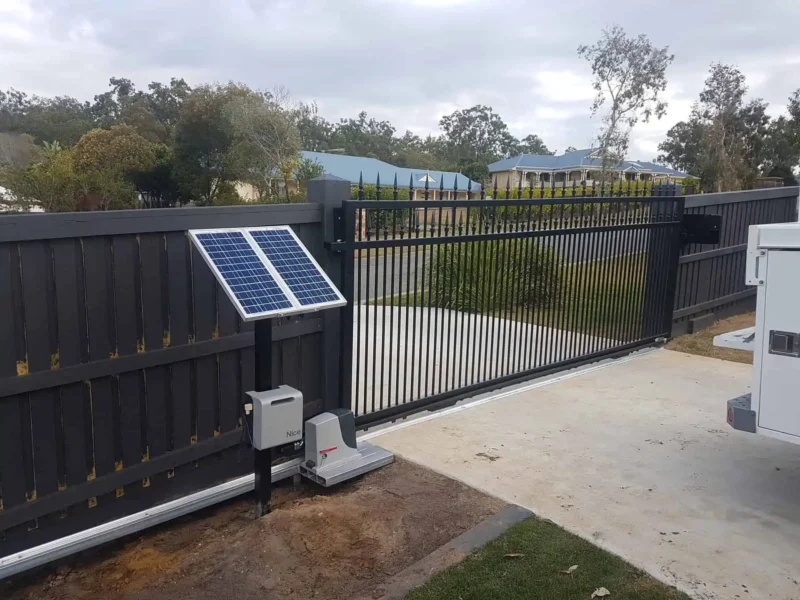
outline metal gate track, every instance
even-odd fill
[[[131,515],[0,558],[0,580],[22,572],[51,562],[179,517],[250,492],[254,489],[254,475],[251,474],[225,483]],[[277,482],[299,473],[300,458],[272,467],[272,481]]]

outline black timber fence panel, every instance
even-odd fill
[[[729,316],[753,310],[755,303],[755,289],[745,286],[745,268],[748,230],[750,225],[797,221],[798,187],[784,187],[733,192],[696,195],[686,197],[685,214],[722,214],[722,226],[719,244],[712,245],[690,244],[683,247],[679,261],[678,283],[674,302],[673,325],[673,335],[693,331],[693,321],[706,315]]]
[[[11,216],[0,217],[0,557],[126,515],[252,471],[252,457],[243,437],[241,405],[245,392],[254,388],[253,327],[242,320],[184,234],[187,229],[290,224],[314,255],[323,260],[322,209],[318,204],[201,208]],[[295,386],[304,393],[306,418],[318,413],[330,404],[322,376],[326,362],[322,314],[310,314],[274,321],[273,381]]]

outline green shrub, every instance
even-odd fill
[[[221,182],[212,202],[214,206],[227,206],[245,204],[244,202],[236,190],[235,186],[228,182]]]
[[[627,196],[629,191],[631,196],[642,195],[650,195],[653,187],[653,181],[623,182],[618,182],[608,183],[603,187],[598,183],[594,187],[590,186],[583,187],[579,182],[575,182],[575,187],[570,181],[565,188],[559,184],[554,188],[547,182],[542,189],[541,185],[533,187],[523,187],[520,195],[520,189],[516,187],[509,189],[498,187],[496,194],[493,188],[487,186],[485,190],[486,196],[501,200],[506,199],[552,198],[592,196],[599,197],[603,191],[605,197]]]
[[[377,187],[374,185],[363,185],[363,200],[390,200],[394,199],[394,191],[392,185],[386,186],[382,184],[380,198],[377,194]],[[407,187],[399,187],[397,191],[398,193],[397,200],[409,200],[409,191]],[[358,186],[351,186],[351,199],[359,199],[359,190]]]
[[[454,249],[450,247],[439,247],[431,257],[426,274],[430,291],[430,305],[451,309],[489,313],[512,309],[518,306],[532,307],[546,305],[557,298],[561,282],[562,265],[557,253],[532,239],[510,239],[504,240],[469,242]]]
[[[574,203],[566,203],[551,204],[547,203],[530,205],[510,206],[502,204],[503,200],[499,200],[497,206],[484,207],[482,219],[484,223],[488,223],[490,228],[494,222],[494,231],[507,231],[519,228],[527,228],[529,220],[532,227],[539,222],[575,227],[581,219],[586,220],[615,213],[623,214],[638,210],[644,206],[642,202],[627,201],[623,204],[613,200],[601,202],[592,202],[588,200]]]
[[[686,194],[696,194],[700,193],[701,189],[700,180],[690,176],[683,179],[681,183],[685,191],[683,192]]]
[[[403,209],[380,210],[370,209],[364,212],[366,230],[373,236],[389,235],[400,230],[406,230],[409,226],[411,210]],[[394,200],[394,190],[392,186],[381,186],[379,198],[376,185],[363,185],[363,200]],[[397,200],[409,200],[409,188],[397,188]],[[351,189],[351,199],[359,199],[359,187],[354,185]]]

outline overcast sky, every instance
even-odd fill
[[[589,65],[575,55],[578,44],[595,42],[604,26],[619,22],[630,34],[646,33],[659,46],[669,45],[676,58],[668,72],[669,113],[660,121],[638,125],[633,135],[630,158],[652,159],[667,128],[687,115],[713,60],[736,64],[746,75],[753,95],[769,101],[772,115],[785,110],[786,98],[800,86],[800,0],[582,0],[542,2],[515,0],[0,0],[0,89],[11,87],[42,95],[69,95],[86,100],[106,89],[109,76],[129,77],[142,89],[152,80],[168,81],[171,76],[183,77],[190,83],[236,80],[257,88],[287,87],[297,100],[316,100],[324,117],[334,119],[366,111],[372,116],[390,120],[401,134],[407,128],[421,135],[436,131],[440,116],[476,104],[492,105],[518,137],[536,132],[551,149],[589,146],[599,122],[588,114],[592,96]]]

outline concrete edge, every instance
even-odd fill
[[[411,590],[424,584],[432,576],[461,561],[475,551],[501,535],[513,526],[533,516],[533,512],[520,506],[512,504],[488,518],[376,587],[372,594],[358,597],[354,600],[402,600]]]

